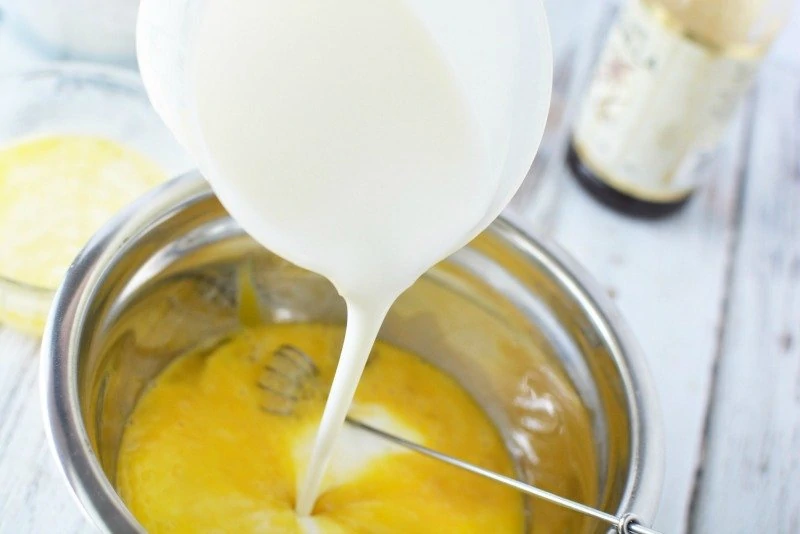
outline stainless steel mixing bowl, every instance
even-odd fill
[[[118,534],[144,531],[113,489],[117,452],[124,424],[142,390],[170,361],[189,350],[210,347],[257,317],[264,322],[344,322],[343,304],[328,281],[290,265],[256,245],[227,214],[198,174],[178,178],[136,202],[103,228],[78,257],[57,294],[44,339],[41,383],[47,427],[59,462],[81,506],[100,529]],[[545,426],[557,425],[580,412],[590,439],[591,458],[575,465],[592,466],[592,472],[578,472],[571,483],[588,483],[597,489],[597,502],[589,503],[612,513],[635,512],[647,521],[653,518],[660,493],[663,455],[659,413],[642,356],[615,311],[578,267],[551,245],[545,245],[508,218],[501,218],[472,244],[429,272],[394,307],[380,338],[416,352],[454,375],[480,401],[510,441],[524,448],[515,432],[525,426],[532,442],[544,450],[557,438],[561,448],[579,444],[569,436],[537,435]],[[545,413],[535,426],[529,424],[533,414],[520,412],[520,383],[526,394],[536,394],[537,388],[560,388],[567,403],[561,412]],[[588,522],[578,530],[598,533],[608,528]],[[539,404],[551,394],[542,389]],[[535,449],[529,460],[541,460]]]

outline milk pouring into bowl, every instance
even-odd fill
[[[339,2],[240,0],[234,4],[222,1],[144,0],[139,19],[139,62],[151,99],[170,128],[191,153],[226,208],[255,240],[291,262],[327,277],[347,301],[348,323],[340,361],[305,474],[298,479],[297,514],[310,515],[334,446],[381,323],[394,300],[429,268],[469,242],[501,212],[522,182],[541,140],[548,108],[552,66],[545,16],[539,1],[345,0]]]

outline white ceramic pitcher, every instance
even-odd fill
[[[495,149],[493,162],[499,177],[499,184],[485,217],[476,227],[465,244],[488,226],[508,204],[524,180],[543,136],[549,107],[553,66],[552,51],[544,7],[541,0],[497,0],[490,2],[471,0],[397,0],[406,2],[420,18],[436,41],[462,85],[467,100],[471,102]],[[207,2],[223,0],[142,0],[138,25],[137,45],[141,72],[153,105],[181,143],[187,148],[213,187],[215,182],[212,164],[204,159],[207,154],[192,106],[193,96],[189,88],[187,69],[193,31]],[[491,22],[500,21],[514,31],[498,32]],[[229,2],[230,8],[235,10],[236,2]]]

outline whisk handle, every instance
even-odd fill
[[[644,526],[643,526],[637,516],[631,513],[623,515],[615,526],[616,534],[662,534],[652,529]]]
[[[628,527],[627,531],[628,532],[624,531],[620,534],[628,534],[626,533],[635,534],[662,534],[655,530],[646,527],[638,523],[634,523]]]

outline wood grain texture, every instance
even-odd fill
[[[16,534],[27,533],[58,533],[68,534],[91,531],[69,493],[66,483],[58,471],[45,436],[38,387],[38,341],[5,329],[0,331],[0,533]]]
[[[753,133],[735,259],[716,388],[710,413],[704,468],[700,477],[692,522],[693,532],[767,532],[795,534],[800,532],[800,74],[781,68],[767,68],[761,77],[752,128]]]

